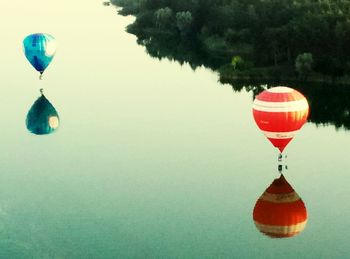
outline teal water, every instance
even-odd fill
[[[182,66],[175,62],[150,58],[142,47],[137,45],[135,36],[125,33],[125,28],[134,18],[117,16],[114,8],[104,7],[100,1],[60,1],[53,3],[41,0],[29,2],[16,0],[0,3],[0,25],[2,36],[0,115],[2,120],[0,170],[0,258],[348,258],[350,251],[348,247],[350,220],[348,158],[350,132],[330,125],[323,126],[307,123],[287,148],[289,170],[284,175],[304,201],[309,214],[307,228],[298,236],[287,239],[271,239],[258,232],[252,220],[252,213],[256,200],[277,175],[277,152],[258,130],[251,115],[252,92],[233,92],[231,86],[218,84],[218,75],[203,67],[194,71],[186,64]],[[58,42],[57,54],[41,80],[22,54],[21,41],[28,34],[41,31],[54,35]],[[59,130],[52,135],[38,136],[28,133],[25,126],[26,114],[38,96],[41,86],[59,114],[61,124]]]

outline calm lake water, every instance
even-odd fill
[[[204,68],[193,71],[190,66],[164,60],[152,59],[136,41],[136,37],[125,32],[125,26],[132,22],[134,18],[118,16],[114,7],[104,7],[100,1],[26,1],[15,0],[0,2],[0,27],[2,34],[0,116],[2,121],[0,171],[0,258],[347,258],[350,254],[349,154],[350,132],[344,129],[307,123],[286,149],[289,170],[285,172],[285,177],[304,201],[308,212],[308,222],[304,231],[296,237],[285,239],[272,239],[261,234],[254,225],[252,213],[256,200],[278,175],[277,168],[277,151],[265,138],[254,123],[251,110],[253,98],[252,92],[234,92],[231,86],[220,84],[216,73]],[[24,57],[21,44],[24,37],[35,32],[46,32],[55,36],[58,42],[58,50],[55,58],[39,82],[37,74]],[[61,125],[57,133],[45,136],[36,136],[26,131],[25,122],[27,111],[38,96],[41,87],[60,115]]]

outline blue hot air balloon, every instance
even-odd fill
[[[43,73],[48,66],[52,60],[55,54],[56,50],[56,42],[53,36],[45,33],[36,33],[27,36],[23,41],[24,52],[26,57],[31,64],[40,74],[40,80]]]
[[[43,95],[43,91],[41,88],[41,95],[34,103],[30,109],[27,115],[26,120],[26,126],[29,131],[34,134],[38,135],[42,135],[49,134],[54,132],[58,129],[59,125],[59,117],[57,111],[47,98]]]

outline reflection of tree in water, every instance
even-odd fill
[[[174,60],[180,63],[181,65],[188,62],[192,69],[202,66],[215,70],[219,68],[224,62],[230,62],[220,55],[210,55],[203,50],[200,46],[196,39],[188,40],[179,40],[178,35],[170,33],[164,32],[163,33],[159,32],[138,32],[133,31],[131,32],[137,36],[137,43],[140,45],[145,46],[148,54],[152,57],[160,59],[166,58],[173,61]]]
[[[296,89],[305,95],[309,102],[310,110],[309,121],[314,123],[317,125],[333,125],[337,128],[341,128],[350,129],[350,90],[349,86],[324,84],[295,82],[262,82],[243,80],[231,80],[229,81],[221,79],[220,83],[227,83],[231,85],[234,91],[240,92],[243,89],[253,92],[253,98],[262,91],[265,90],[263,86],[267,84],[269,87],[281,85],[286,85]]]
[[[208,49],[198,37],[192,37],[190,33],[183,35],[176,30],[170,24],[167,29],[160,27],[156,28],[151,24],[147,24],[148,18],[140,15],[135,23],[128,26],[127,31],[137,36],[137,43],[145,47],[147,52],[150,56],[160,60],[164,58],[178,62],[181,64],[188,63],[192,69],[202,66],[218,71],[223,64],[227,64],[232,61],[227,59],[227,53],[221,52],[217,47],[215,51]],[[220,83],[227,83],[231,85],[235,91],[240,91],[244,89],[253,93],[253,97],[259,93],[264,89],[261,85],[267,85],[271,86],[284,85],[297,89],[307,97],[310,107],[309,121],[321,125],[333,124],[337,129],[343,127],[350,130],[350,89],[344,86],[315,83],[303,83],[298,81],[290,82],[283,81],[273,82],[267,79],[262,79],[258,81],[244,80],[246,81],[225,79],[220,78]]]
[[[270,86],[285,85],[296,89],[303,93],[308,100],[310,107],[309,121],[321,125],[333,125],[337,128],[341,128],[350,129],[350,88],[345,86],[316,83],[305,83],[297,81],[292,82],[282,81],[274,82],[270,80],[253,81],[249,80],[228,80],[220,78],[220,82],[230,84],[234,90],[239,92],[243,89],[252,92],[254,97],[262,91],[266,85]],[[179,40],[174,34],[165,32],[164,33],[147,31],[149,32],[132,31],[137,37],[137,43],[145,47],[149,55],[155,58],[161,59],[165,58],[179,62],[180,64],[189,63],[194,70],[199,66],[204,66],[211,69],[216,70],[220,67],[223,62],[223,58],[221,54],[215,55],[209,54],[201,48],[199,43],[194,39],[190,41]]]

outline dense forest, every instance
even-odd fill
[[[220,72],[222,77],[233,74],[244,76],[248,75],[252,78],[267,77],[297,77],[302,80],[316,77],[321,81],[326,78],[333,80],[350,74],[350,1],[346,0],[175,0],[111,0],[112,4],[122,7],[118,12],[123,15],[133,15],[137,18],[134,23],[128,26],[127,31],[137,35],[139,44],[146,46],[147,50],[153,57],[175,59],[181,62],[188,62],[193,68],[204,65]]]

